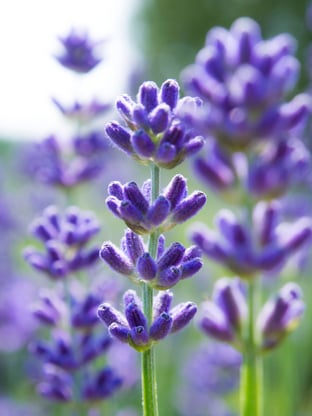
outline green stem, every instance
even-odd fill
[[[141,353],[141,366],[142,388],[142,396],[143,416],[158,416],[158,410],[157,387],[156,377],[155,354],[153,345],[150,349]],[[143,309],[149,325],[152,323],[153,304],[153,289],[145,283],[142,284]],[[152,202],[158,197],[159,193],[160,172],[158,167],[152,163],[151,168],[151,173],[152,187],[151,191],[152,195]],[[148,250],[152,257],[156,258],[158,234],[159,233],[155,232],[149,235]]]
[[[240,390],[241,396],[241,416],[262,416],[262,357],[257,352],[258,341],[256,337],[255,322],[258,297],[260,293],[256,285],[257,279],[251,279],[248,286],[248,323],[245,342],[245,350],[243,356],[243,362],[241,372],[241,386]]]

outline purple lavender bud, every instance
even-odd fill
[[[24,257],[27,262],[35,269],[46,272],[48,271],[48,263],[46,257],[42,254],[36,251],[35,249],[31,247],[27,247],[23,252]]]
[[[210,230],[205,227],[201,227],[201,229],[198,228],[191,233],[191,238],[193,242],[198,245],[203,252],[205,254],[209,257],[218,262],[226,262],[229,258],[229,254],[227,249],[219,242],[216,234]]]
[[[146,347],[149,341],[149,336],[146,327],[142,326],[137,326],[130,329],[129,338],[130,345],[131,345],[136,349],[140,351],[140,347],[144,349],[146,349],[143,347]]]
[[[124,128],[122,126],[115,122],[111,122],[106,124],[105,128],[105,132],[115,145],[128,154],[130,154],[133,152],[131,142],[130,140],[131,136],[129,132]]]
[[[147,213],[148,207],[148,202],[143,195],[138,186],[135,182],[128,182],[124,187],[124,191],[125,195],[134,206],[143,214]]]
[[[304,120],[307,115],[311,112],[311,99],[305,94],[300,94],[291,101],[282,105],[279,110],[279,115],[281,122],[287,129],[291,129],[295,127]]]
[[[270,271],[280,267],[283,265],[287,258],[287,254],[286,250],[282,247],[277,246],[277,247],[273,245],[273,247],[270,246],[265,249],[260,253],[258,255],[256,258],[255,262],[256,266],[265,271]]]
[[[278,203],[275,200],[273,203],[267,204],[263,202],[258,203],[255,208],[253,215],[253,222],[256,228],[257,228],[257,232],[260,244],[264,246],[272,242],[279,215],[280,207]]]
[[[178,204],[186,197],[187,193],[187,182],[185,178],[181,175],[177,174],[179,175],[175,175],[165,189],[163,193],[164,196],[169,200],[171,207],[172,210],[175,209]]]
[[[168,79],[161,85],[160,92],[160,98],[162,102],[167,104],[172,110],[176,107],[179,99],[179,87],[178,83],[174,80],[172,79]]]
[[[149,333],[150,338],[154,340],[154,341],[158,341],[164,338],[170,333],[172,325],[172,318],[167,312],[163,312],[155,319],[150,328]]]
[[[156,84],[154,82],[150,81],[146,81],[140,86],[138,94],[138,100],[145,108],[148,113],[155,108],[158,104],[158,88]]]
[[[191,277],[198,272],[201,268],[203,264],[202,260],[199,258],[195,258],[187,261],[183,261],[183,262],[180,268],[181,274],[181,279],[183,279]]]
[[[134,105],[135,107],[135,103],[131,98],[131,97],[126,94],[125,94],[116,100],[116,107],[122,117],[127,121],[131,121],[132,113]]]
[[[171,333],[177,332],[178,331],[182,329],[189,323],[196,313],[197,311],[197,307],[195,303],[191,302],[185,302],[187,303],[182,303],[173,308],[170,312],[170,314],[173,320],[172,324]]]
[[[36,237],[40,239],[44,242],[49,240],[53,238],[55,236],[55,232],[51,225],[43,219],[38,219],[31,224],[30,229],[31,233]]]
[[[252,58],[254,47],[261,39],[261,31],[259,26],[256,22],[251,19],[246,17],[243,17],[236,20],[231,27],[230,31],[237,40],[237,63],[250,62]]]
[[[136,303],[135,304],[140,306],[141,308],[141,301],[136,292],[137,291],[131,290],[127,290],[124,294],[123,299],[125,308],[127,308],[128,305],[132,303]]]
[[[144,129],[148,129],[149,127],[148,113],[147,112],[144,106],[140,104],[135,104],[132,114],[133,120],[136,126],[139,126]]]
[[[106,198],[105,203],[106,205],[109,209],[116,217],[121,218],[121,216],[119,210],[120,206],[120,202],[117,198],[113,196],[110,196]]]
[[[245,319],[247,315],[247,304],[240,285],[240,281],[237,279],[230,279],[224,278],[219,280],[218,280],[214,288],[213,300],[222,310],[229,324],[233,327],[235,331],[241,331],[242,323]]]
[[[58,209],[54,206],[48,206],[44,211],[44,216],[52,226],[55,230],[59,231],[60,229],[60,218]]]
[[[206,202],[206,196],[203,192],[195,191],[190,195],[182,200],[176,207],[173,212],[172,219],[171,217],[171,222],[175,224],[180,224],[186,221],[195,215],[196,215],[199,210],[203,207]]]
[[[156,147],[150,137],[144,130],[140,129],[140,130],[135,131],[131,139],[132,145],[134,150],[139,156],[140,157],[149,159],[148,158],[152,157],[155,151]]]
[[[135,265],[139,257],[143,255],[144,251],[144,244],[142,238],[130,230],[126,230],[125,233],[124,240],[125,238],[125,246],[126,252],[133,265]]]
[[[115,197],[116,198],[121,201],[124,197],[123,187],[121,183],[118,181],[112,181],[108,186],[108,194]]]
[[[108,328],[110,335],[114,338],[115,338],[121,342],[126,343],[128,343],[130,334],[130,329],[127,327],[119,324],[115,322],[113,322]]]
[[[105,367],[99,371],[93,376],[91,380],[87,380],[84,385],[82,394],[84,399],[89,400],[100,400],[107,399],[114,394],[114,392],[120,388],[122,383],[122,379],[109,367]]]
[[[174,161],[175,158],[177,153],[176,148],[175,146],[167,142],[163,142],[165,143],[161,143],[157,150],[156,155],[156,160],[159,164],[160,166],[164,165],[169,164]]]
[[[168,291],[161,291],[154,297],[153,310],[153,318],[156,319],[164,312],[169,314],[169,312],[173,297],[173,293],[171,291],[167,290]]]
[[[162,271],[166,269],[171,266],[175,266],[179,264],[181,261],[185,252],[185,249],[183,245],[177,242],[173,243],[172,243],[170,247],[169,247],[158,261],[157,264],[158,271]]]
[[[113,323],[115,323],[122,326],[127,326],[127,323],[125,318],[119,311],[109,304],[107,303],[103,303],[98,307],[98,311],[97,312],[98,316],[108,327]]]
[[[285,249],[289,254],[291,254],[299,249],[307,243],[311,239],[312,231],[312,221],[308,218],[301,218],[298,220],[289,227],[286,226],[285,228],[281,226],[279,230],[279,238],[282,242]]]
[[[257,325],[262,334],[263,343],[262,348],[267,349],[273,348],[278,345],[287,334],[296,328],[303,313],[305,306],[302,300],[302,293],[300,287],[294,283],[287,283],[280,291],[278,295],[275,299],[271,299],[265,304],[258,317]]]
[[[170,108],[167,104],[161,103],[163,104],[160,104],[151,111],[148,117],[149,123],[152,130],[154,134],[157,134],[165,131],[167,128],[169,124],[170,118]]]
[[[155,226],[159,226],[166,219],[169,214],[171,208],[170,203],[167,198],[162,195],[160,195],[154,202],[150,207],[147,214],[147,221]]]
[[[227,342],[233,342],[235,338],[234,334],[233,329],[227,319],[223,312],[218,306],[211,302],[205,302],[204,307],[203,313],[200,322],[200,327],[207,335],[212,337],[220,341]]]
[[[162,234],[161,234],[158,239],[157,246],[157,259],[158,259],[164,254],[165,250],[165,236]]]
[[[234,184],[235,178],[234,174],[231,168],[225,164],[222,163],[222,161],[213,159],[212,161],[201,158],[197,158],[194,162],[194,168],[195,172],[204,183],[208,186],[218,191],[222,191],[228,188]]]
[[[181,269],[175,266],[171,266],[159,272],[155,283],[154,284],[155,287],[160,290],[171,288],[173,286],[181,279]]]
[[[67,275],[69,271],[68,266],[65,261],[60,260],[54,262],[50,265],[50,269],[49,271],[53,277],[58,278],[63,278]]]
[[[140,223],[143,218],[143,215],[141,211],[129,201],[125,200],[121,202],[119,210],[120,211],[120,215],[128,225],[130,227],[130,224],[134,226],[131,227],[135,232],[139,233],[140,226],[138,224],[138,230],[135,228],[137,224],[135,223]]]
[[[201,249],[197,246],[195,245],[186,249],[182,260],[184,261],[182,262],[188,262],[189,260],[193,260],[193,259],[201,257],[202,251],[201,253]]]
[[[125,315],[131,329],[138,327],[147,328],[147,320],[143,312],[138,304],[134,303],[129,303],[131,304],[128,304],[125,310]]]
[[[235,216],[230,210],[222,209],[218,214],[216,218],[216,223],[223,237],[225,237],[229,242],[229,243],[235,247],[239,246],[242,247],[246,247],[250,245],[250,238],[247,231],[237,220]]]
[[[102,259],[114,270],[121,274],[126,275],[131,275],[133,272],[133,266],[130,262],[127,256],[119,249],[115,245],[110,242],[104,242],[100,250],[99,254]]]
[[[157,265],[155,261],[152,257],[148,252],[146,252],[138,259],[137,266],[137,270],[140,277],[144,280],[151,280],[155,278],[157,271]]]
[[[198,136],[188,140],[184,147],[184,153],[188,156],[190,156],[196,153],[201,149],[203,148],[205,142],[203,138],[204,137]]]

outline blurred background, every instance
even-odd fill
[[[111,109],[97,120],[96,125],[100,130],[106,121],[117,116],[113,108],[114,98],[125,92],[134,96],[141,82],[149,79],[161,83],[168,78],[179,78],[182,68],[193,62],[197,52],[204,44],[206,33],[214,26],[229,27],[236,18],[246,16],[254,18],[261,26],[264,39],[283,32],[291,33],[297,39],[297,56],[302,66],[298,92],[310,89],[309,47],[312,42],[312,15],[307,1],[297,0],[270,1],[266,0],[239,0],[214,2],[205,0],[118,0],[112,2],[100,0],[57,0],[43,2],[39,0],[11,0],[0,5],[0,49],[1,57],[0,84],[0,326],[0,416],[29,415],[70,415],[65,405],[54,404],[39,397],[35,389],[39,369],[27,349],[29,344],[41,330],[30,314],[30,305],[35,302],[41,287],[53,286],[25,263],[22,254],[24,247],[33,242],[28,229],[32,220],[50,203],[65,207],[69,196],[37,179],[35,146],[51,134],[58,136],[66,144],[73,133],[73,125],[53,102],[53,97],[65,105],[71,105],[73,99],[82,100],[96,99],[111,104]],[[237,361],[226,361],[220,371],[234,382],[226,388],[217,390],[218,394],[208,394],[209,372],[215,364],[213,344],[192,326],[181,333],[161,343],[157,349],[160,410],[160,415],[181,416],[188,414],[195,396],[201,408],[195,416],[211,415],[216,416],[234,415],[238,405],[237,378]],[[304,290],[307,310],[302,326],[265,362],[265,414],[275,416],[308,416],[312,414],[312,335],[311,316],[312,288],[310,272],[306,270],[299,276],[289,269],[283,279],[298,279]],[[111,180],[143,182],[149,173],[108,146],[103,158],[104,170],[96,179],[81,186],[71,194],[71,204],[96,212],[102,227],[97,243],[110,238],[117,246],[125,228],[105,209],[106,188]],[[62,68],[55,58],[60,49],[59,37],[65,36],[74,28],[86,31],[91,38],[105,40],[100,46],[103,61],[82,80]],[[176,290],[176,302],[191,299],[199,303],[209,296],[214,280],[222,275],[222,271],[208,262],[196,280],[188,281]],[[140,387],[137,374],[130,386],[110,400],[114,402],[100,404],[101,414],[127,416],[140,415]],[[210,225],[221,203],[213,194],[208,192],[208,207],[197,218]],[[198,356],[207,359],[206,383],[196,385],[193,379],[199,367],[192,360]],[[188,244],[187,225],[168,233],[168,239]],[[186,162],[181,172],[188,177],[190,192],[202,186],[192,175]],[[182,167],[163,174],[164,185],[176,173],[180,172]],[[101,264],[97,273],[100,278],[106,279],[107,271]],[[131,287],[118,276],[113,276],[123,286],[120,290]]]

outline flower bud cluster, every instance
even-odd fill
[[[163,339],[168,335],[184,328],[194,316],[197,310],[196,305],[191,302],[181,303],[170,310],[173,294],[169,291],[163,291],[153,298],[153,319],[149,325],[147,317],[143,313],[141,301],[134,290],[128,290],[124,295],[124,315],[108,303],[104,303],[99,306],[98,315],[108,328],[110,335],[123,343],[127,343],[136,350],[141,352],[150,349],[153,344]]]
[[[196,246],[192,246],[186,249],[183,245],[177,242],[173,243],[165,250],[165,238],[162,234],[158,239],[157,256],[155,260],[147,250],[141,237],[128,229],[125,233],[121,241],[121,247],[120,249],[109,241],[104,242],[100,250],[100,258],[106,262],[112,269],[119,273],[128,277],[135,282],[143,281],[152,287],[161,290],[170,288],[177,284],[180,280],[191,277],[197,273],[202,266],[201,255],[200,249]]]
[[[224,266],[242,278],[249,279],[259,273],[276,272],[283,267],[290,257],[310,241],[312,236],[312,224],[311,219],[302,217],[291,224],[279,222],[279,206],[276,202],[268,203],[260,202],[254,207],[252,224],[243,221],[239,221],[232,211],[223,208],[217,215],[215,221],[219,234],[200,224],[192,233],[191,237],[193,242],[199,246],[205,255]]]
[[[103,169],[104,157],[107,150],[107,140],[102,132],[96,131],[91,131],[82,135],[72,136],[70,148],[66,148],[55,135],[51,135],[35,145],[28,158],[32,160],[32,165],[28,169],[30,174],[42,183],[67,189],[71,189],[82,183],[87,182],[99,176]]]
[[[208,187],[225,197],[234,198],[234,192],[237,200],[240,193],[243,193],[242,198],[247,194],[256,199],[272,199],[283,196],[286,192],[292,189],[296,186],[306,183],[310,178],[311,166],[311,157],[309,152],[302,141],[292,137],[291,139],[275,140],[266,144],[266,146],[260,148],[247,158],[245,154],[228,154],[221,149],[219,145],[215,142],[208,145],[207,156],[197,156],[193,164],[195,173],[200,180]]]
[[[77,30],[73,30],[66,36],[59,38],[63,50],[60,54],[55,56],[58,62],[64,67],[72,71],[82,74],[86,74],[95,68],[102,60],[97,52],[98,47],[104,42],[102,40],[92,41],[87,33],[81,33]]]
[[[33,235],[44,244],[45,253],[39,251],[33,247],[29,247],[25,249],[24,254],[25,259],[32,267],[45,273],[52,279],[62,279],[72,272],[91,266],[98,258],[98,247],[88,248],[86,247],[90,240],[99,230],[99,225],[92,212],[84,212],[76,207],[68,207],[62,215],[55,206],[49,206],[44,211],[41,217],[35,220],[30,227]]]
[[[184,70],[182,75],[187,89],[202,99],[204,103],[196,114],[192,109],[182,108],[182,118],[188,119],[201,130],[212,133],[222,147],[230,151],[245,151],[259,141],[272,136],[281,136],[298,126],[306,118],[311,106],[309,97],[304,94],[298,95],[289,102],[283,102],[286,96],[294,87],[298,77],[299,69],[299,63],[293,55],[295,48],[295,41],[289,34],[280,34],[269,40],[263,40],[260,28],[256,22],[249,18],[244,17],[236,20],[229,30],[219,27],[213,28],[208,32],[205,46],[198,54],[194,64]]]
[[[180,174],[174,176],[168,185],[160,195],[151,204],[150,185],[150,180],[144,183],[141,190],[135,182],[129,182],[124,185],[116,181],[111,183],[108,188],[109,195],[106,200],[107,206],[114,214],[125,222],[128,227],[138,234],[149,234],[154,231],[163,232],[172,228],[177,224],[183,223],[193,216],[202,208],[206,201],[206,197],[204,193],[199,191],[194,191],[191,195],[187,195],[187,180]]]
[[[159,166],[167,169],[171,169],[179,164],[188,156],[197,152],[203,145],[203,139],[188,128],[176,118],[175,113],[181,101],[178,83],[175,80],[169,79],[162,84],[160,88],[152,81],[145,82],[140,86],[136,103],[129,95],[124,95],[117,100],[116,105],[118,111],[125,122],[126,127],[114,121],[107,124],[105,130],[107,135],[117,147],[133,157],[138,161],[146,164],[150,161]]]
[[[38,390],[41,395],[52,400],[61,401],[69,401],[74,400],[74,390],[78,388],[76,375],[83,372],[84,377],[79,386],[79,390],[82,400],[102,400],[108,398],[124,384],[124,380],[119,371],[113,366],[96,367],[98,371],[94,371],[94,364],[97,359],[107,353],[113,346],[114,342],[108,334],[98,330],[100,322],[97,315],[98,305],[110,294],[106,286],[99,286],[89,292],[78,290],[70,290],[66,297],[70,298],[65,300],[65,295],[60,292],[44,289],[40,295],[40,299],[32,308],[33,314],[42,325],[50,328],[50,339],[34,340],[30,345],[30,351],[43,362]]]
[[[244,351],[244,334],[246,326],[248,322],[247,315],[247,305],[244,287],[239,279],[234,279],[222,278],[217,281],[214,288],[212,299],[204,303],[201,312],[199,323],[200,327],[204,333],[220,341],[229,343],[242,352]],[[285,336],[296,328],[304,311],[304,304],[301,291],[298,285],[294,283],[287,283],[278,293],[276,296],[268,300],[259,312],[256,324],[258,350],[263,352],[278,346]]]

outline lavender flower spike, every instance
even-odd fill
[[[260,332],[262,340],[262,350],[268,350],[274,348],[281,343],[285,336],[296,328],[303,314],[305,307],[302,297],[302,292],[299,286],[294,283],[287,283],[279,292],[276,297],[269,300],[262,309],[258,317],[257,324],[258,331]]]
[[[140,87],[137,96],[137,101],[132,100],[128,95],[124,95],[119,98],[116,103],[117,108],[127,127],[122,126],[117,122],[111,122],[106,125],[105,131],[114,144],[136,160],[146,164],[151,162],[163,168],[170,169],[182,163],[185,158],[194,153],[200,150],[203,145],[203,138],[197,135],[183,123],[177,119],[176,114],[177,109],[182,101],[179,97],[179,86],[176,80],[169,79],[162,84],[160,88],[152,81],[144,82]]]
[[[129,182],[124,185],[116,181],[111,183],[108,188],[109,195],[106,200],[106,204],[112,213],[124,221],[128,227],[138,234],[149,234],[157,229],[159,233],[171,229],[176,225],[185,222],[196,214],[203,207],[206,202],[206,197],[204,193],[199,191],[194,191],[191,195],[187,196],[187,188],[186,179],[181,175],[176,175],[164,190],[156,199],[152,204],[150,194],[146,194],[147,183],[144,183],[141,190],[135,182]]]
[[[245,298],[243,294],[241,285],[239,279],[232,279],[224,278],[219,280],[218,280],[214,287],[212,301],[208,301],[204,304],[199,324],[201,329],[208,335],[220,341],[231,343],[239,348],[241,344],[243,325],[247,315],[247,307]]]
[[[169,335],[182,329],[189,323],[194,316],[197,310],[196,304],[190,302],[182,303],[170,310],[171,301],[173,296],[171,292],[167,291],[155,296],[153,300],[153,319],[149,327],[146,317],[143,312],[141,303],[135,291],[129,290],[124,294],[124,299],[125,313],[122,314],[114,308],[108,304],[103,304],[98,307],[98,317],[107,325],[110,335],[123,343],[127,343],[133,348],[140,352],[150,349],[152,345]]]

